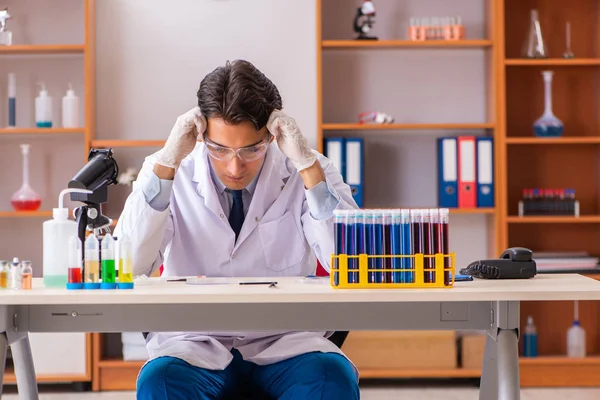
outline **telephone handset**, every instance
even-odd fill
[[[472,263],[468,266],[460,270],[460,274],[469,275],[479,278],[486,279],[526,279],[534,277],[537,272],[536,264],[532,257],[533,255],[531,250],[521,247],[514,247],[508,249],[503,252],[499,259],[479,260]]]

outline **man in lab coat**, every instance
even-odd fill
[[[135,256],[134,275],[150,274],[164,264],[164,275],[176,276],[243,277],[303,276],[314,272],[317,258],[327,270],[334,249],[333,210],[357,208],[350,190],[333,164],[323,156],[310,148],[295,120],[282,111],[282,99],[275,85],[248,61],[236,60],[216,69],[203,79],[197,92],[198,106],[178,118],[163,149],[146,159],[120,218],[115,235],[131,237]],[[331,332],[184,332],[150,333],[146,340],[150,357],[137,378],[138,399],[203,399],[238,398],[240,388],[249,388],[261,398],[280,399],[359,399],[356,369],[339,348],[327,339]]]

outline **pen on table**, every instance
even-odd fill
[[[269,287],[274,287],[276,286],[278,282],[270,281],[250,281],[248,282],[239,282],[240,285],[269,285]]]

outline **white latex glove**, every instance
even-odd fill
[[[195,107],[184,114],[178,117],[164,146],[160,152],[156,162],[161,165],[177,170],[182,160],[192,152],[195,147],[198,135],[202,135],[207,125],[205,117],[202,114],[199,107]]]
[[[294,119],[290,117],[281,110],[274,110],[271,114],[267,123],[267,128],[271,134],[275,136],[279,149],[290,159],[298,171],[305,169],[313,165],[316,160],[316,157],[299,128]]]

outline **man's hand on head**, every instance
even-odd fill
[[[158,175],[157,169],[165,173],[166,169],[171,169],[174,175],[182,160],[190,154],[195,147],[198,136],[203,134],[207,124],[206,120],[199,107],[195,107],[184,114],[178,117],[163,148],[159,153],[156,163],[155,172]]]
[[[302,133],[295,120],[289,116],[284,112],[280,110],[274,110],[271,114],[267,123],[267,128],[275,138],[279,148],[285,156],[290,159],[299,172],[310,167],[315,163],[316,157],[312,150],[309,146],[306,139]]]

